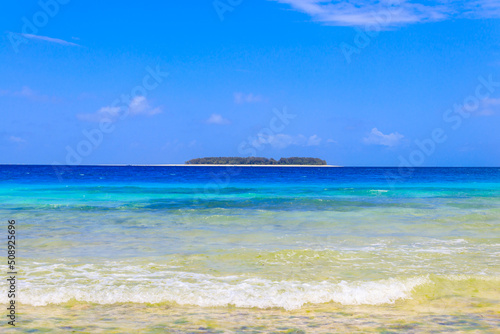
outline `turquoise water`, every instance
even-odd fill
[[[466,302],[457,304],[462,313],[481,312],[483,306],[498,316],[500,259],[500,168],[419,168],[404,177],[394,179],[399,170],[389,168],[199,167],[74,167],[55,170],[49,166],[0,166],[0,217],[17,221],[19,267],[21,272],[19,302],[30,307],[62,307],[69,304],[116,305],[124,303],[139,306],[145,304],[197,307],[208,311],[210,307],[225,307],[260,310],[275,308],[287,311],[299,310],[314,306],[345,308],[364,305],[381,309],[390,305],[427,307],[446,295]],[[7,303],[6,294],[1,294],[0,302]]]

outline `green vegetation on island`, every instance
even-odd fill
[[[189,160],[184,164],[206,164],[229,165],[326,165],[326,161],[318,158],[302,157],[298,157],[282,158],[278,161],[272,158],[271,159],[260,157],[248,157],[244,158],[240,157],[206,157],[204,158],[200,158]]]

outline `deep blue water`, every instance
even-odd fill
[[[105,182],[162,183],[190,183],[228,181],[228,176],[233,182],[244,183],[262,182],[283,183],[307,183],[314,182],[357,183],[449,183],[500,182],[500,168],[495,167],[481,168],[476,167],[466,168],[441,168],[435,167],[410,169],[406,168],[378,167],[347,167],[335,168],[313,167],[302,168],[284,167],[243,167],[215,166],[211,167],[129,166],[73,166],[19,165],[0,165],[0,181],[16,183],[34,182],[47,183],[101,183]]]

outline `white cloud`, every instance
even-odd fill
[[[389,147],[393,147],[398,145],[404,136],[396,132],[388,134],[384,134],[376,128],[373,128],[370,133],[367,137],[363,138],[363,143],[370,145],[380,145]]]
[[[280,149],[285,148],[291,145],[296,144],[297,139],[289,135],[283,134],[277,134],[275,135],[261,136],[257,139],[257,143],[255,144],[270,144],[272,147]]]
[[[323,140],[316,135],[314,135],[310,137],[309,137],[307,141],[307,146],[319,146],[321,142]]]
[[[97,113],[99,114],[103,114],[108,115],[112,117],[118,117],[121,109],[120,107],[111,107],[107,106],[109,107],[103,107],[100,109],[99,109]]]
[[[15,136],[11,136],[7,139],[10,141],[14,143],[23,144],[21,143],[26,143],[26,140],[22,138]]]
[[[18,92],[14,92],[14,96],[15,95],[23,97],[31,98],[35,96],[38,96],[38,94],[33,91],[33,90],[26,86],[25,86]]]
[[[97,112],[93,113],[79,114],[77,114],[77,118],[83,121],[94,122],[99,122],[102,120],[116,121],[120,115],[120,113],[122,109],[119,107],[111,107],[107,106],[109,107],[104,107],[100,108]]]
[[[60,39],[37,35],[27,34],[22,34],[22,33],[18,35],[20,35],[26,38],[34,40],[39,40],[51,43],[53,43],[68,46],[80,46],[80,45],[70,42]]]
[[[40,102],[56,101],[56,99],[40,93],[33,90],[29,87],[27,86],[23,86],[20,91],[0,90],[0,96],[7,96],[25,98],[33,101]]]
[[[152,108],[144,96],[136,96],[131,102],[129,106],[129,110],[130,114],[135,115],[148,115],[150,116],[155,115],[161,113],[161,109],[159,107],[155,108]]]
[[[206,123],[210,124],[214,124],[223,125],[230,124],[230,120],[226,119],[219,114],[215,114],[214,112],[206,121]]]
[[[240,92],[236,92],[235,94],[234,92],[234,102],[237,104],[249,103],[253,103],[264,102],[264,98],[260,95],[256,95],[252,93],[246,94]]]
[[[464,110],[470,112],[483,116],[489,116],[493,115],[497,112],[500,111],[500,98],[487,98],[480,101],[479,107],[474,110],[469,110],[465,107],[464,106]]]
[[[447,0],[424,1],[392,0],[370,0],[366,1],[356,0],[271,0],[289,5],[296,10],[303,12],[309,15],[316,21],[335,26],[352,26],[356,27],[371,26],[377,29],[401,26],[411,24],[459,18],[475,18],[500,17],[500,5],[498,0],[481,0],[469,1]]]
[[[186,148],[192,148],[196,146],[197,145],[197,141],[196,140],[192,140],[188,143],[179,141],[180,140],[176,139],[174,140],[170,140],[168,141],[163,145],[161,149],[164,150],[174,151],[178,151],[182,150]]]
[[[470,18],[500,18],[500,1],[496,0],[476,0],[474,1],[463,1],[465,9],[469,10],[468,11],[466,16]]]
[[[273,135],[261,134],[255,139],[251,143],[252,146],[258,148],[269,143],[273,148],[282,149],[293,145],[298,146],[317,146],[321,144],[322,139],[316,135],[314,135],[307,137],[301,134],[294,136],[286,134],[277,134]]]
[[[161,113],[161,108],[157,107],[155,108],[151,107],[147,99],[143,96],[136,96],[130,103],[127,108],[115,106],[106,106],[101,108],[95,113],[78,114],[77,118],[84,121],[94,122],[98,122],[105,119],[113,122],[117,121],[119,117],[124,118],[127,113],[132,116],[141,115],[152,116]]]

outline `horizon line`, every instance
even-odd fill
[[[328,167],[359,168],[500,168],[500,166],[383,166],[357,165],[279,165],[258,165],[244,164],[240,165],[230,164],[133,164],[118,163],[116,164],[80,164],[76,165],[66,164],[57,164],[23,163],[0,163],[0,166],[46,166],[77,167],[149,167],[184,167],[182,166],[191,167],[222,167],[226,166],[233,167]]]

